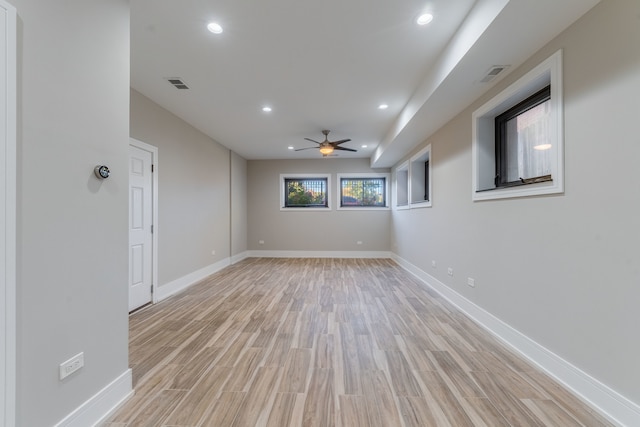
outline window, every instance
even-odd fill
[[[410,170],[411,182],[410,189],[411,198],[410,202],[412,207],[431,207],[431,169],[430,165],[431,155],[431,145],[429,145],[412,157],[410,161]]]
[[[328,193],[329,183],[329,175],[281,175],[281,209],[293,209],[297,208],[312,209],[329,209],[329,197]]]
[[[396,194],[395,206],[399,209],[408,208],[409,204],[409,163],[405,162],[399,166],[396,170],[395,175],[395,182]]]
[[[550,135],[549,129],[550,119],[550,85],[495,118],[496,140],[496,170],[495,187],[521,185],[530,180],[541,182],[551,180]]]
[[[475,111],[472,116],[473,137],[472,150],[472,197],[473,201],[562,193],[564,189],[563,109],[562,86],[562,52],[558,51],[550,57]]]
[[[339,196],[339,202],[338,209],[353,208],[357,209],[370,208],[388,208],[387,197],[388,192],[387,188],[388,174],[338,174]]]

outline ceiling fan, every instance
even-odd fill
[[[322,132],[325,136],[324,141],[320,142],[314,140],[309,138],[304,138],[304,139],[318,144],[318,146],[308,147],[294,150],[299,151],[310,149],[318,148],[323,155],[324,158],[331,154],[335,150],[349,151],[353,152],[357,152],[357,150],[343,147],[339,145],[352,140],[350,139],[345,139],[337,141],[328,141],[329,130],[323,130]]]

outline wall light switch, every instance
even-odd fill
[[[449,276],[453,276],[453,268],[449,267],[447,271],[447,272]]]
[[[467,282],[470,287],[475,287],[475,282],[473,278],[469,278],[468,277]]]

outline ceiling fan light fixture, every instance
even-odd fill
[[[321,152],[324,156],[325,155],[331,154],[334,150],[334,149],[332,146],[328,145],[324,145],[319,148],[320,154]]]

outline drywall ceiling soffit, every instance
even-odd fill
[[[371,166],[376,167],[391,167],[494,85],[598,3],[601,0],[542,0],[534,2],[524,0],[478,2],[448,46],[423,81],[379,145],[371,158]],[[509,65],[510,67],[489,83],[480,82],[494,65]]]

